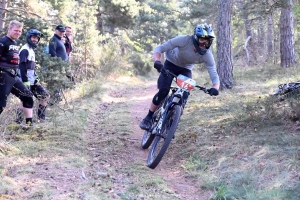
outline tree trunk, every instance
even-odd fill
[[[264,20],[261,16],[260,19],[258,21],[258,45],[259,49],[258,47],[259,56],[263,58],[265,58],[265,35]]]
[[[0,19],[1,17],[0,22],[0,30],[2,31],[4,29],[5,25],[6,16],[6,12],[5,8],[6,10],[10,1],[8,0],[1,0],[0,3],[0,8],[2,8],[0,11]]]
[[[219,0],[218,10],[218,14],[217,37],[217,71],[219,75],[220,79],[220,89],[231,88],[233,87],[233,75],[232,54],[232,50],[231,27],[231,18],[232,4],[232,0]]]
[[[246,33],[246,38],[249,38],[249,41],[247,43],[247,50],[249,54],[247,65],[251,65],[256,64],[257,60],[257,58],[255,46],[254,36],[251,29],[252,25],[251,21],[249,19],[248,15],[247,10],[243,10],[243,16],[245,25]]]
[[[273,45],[273,19],[272,14],[269,14],[268,17],[268,23],[267,38],[267,59],[272,55],[274,50]]]
[[[281,66],[285,68],[289,67],[297,61],[295,61],[294,44],[293,21],[292,4],[292,0],[288,0],[288,6],[287,8],[283,8],[281,9],[280,22],[280,48]]]

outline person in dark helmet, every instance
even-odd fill
[[[154,67],[159,73],[164,68],[177,75],[181,74],[190,78],[192,78],[192,71],[194,64],[205,63],[208,72],[212,83],[212,88],[208,90],[211,96],[216,96],[220,93],[218,92],[220,83],[216,68],[214,58],[210,48],[215,37],[212,29],[208,24],[203,24],[195,27],[193,35],[183,35],[175,37],[160,45],[155,48],[153,54],[154,63]],[[149,111],[146,117],[142,120],[140,124],[140,128],[144,130],[149,130],[151,127],[151,120],[154,113],[163,99],[168,95],[173,78],[164,74],[165,73],[160,73],[159,77],[157,83],[159,91],[154,96],[150,106]],[[184,106],[188,98],[189,93],[185,91],[183,98],[183,106]],[[161,55],[165,52],[166,59],[163,65],[161,62]]]
[[[47,106],[47,102],[50,97],[49,93],[47,91],[40,83],[40,81],[36,71],[35,53],[34,50],[38,45],[43,34],[39,31],[35,29],[31,29],[27,32],[26,37],[26,44],[20,49],[19,58],[20,56],[19,70],[20,76],[22,81],[39,101],[39,107],[37,111],[37,115],[39,119],[44,120],[46,119],[45,111]],[[19,112],[17,118],[17,122],[21,122],[22,121],[22,117]]]
[[[19,67],[19,47],[17,44],[16,40],[20,37],[22,32],[23,24],[16,20],[14,20],[9,23],[7,35],[0,39],[0,115],[6,106],[7,102],[8,95],[11,93],[20,99],[22,103],[23,109],[26,119],[26,126],[32,126],[32,110],[34,102],[33,101],[33,95],[30,90],[26,87],[17,75],[17,71]]]

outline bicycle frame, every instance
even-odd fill
[[[196,82],[190,78],[182,75],[177,76],[169,71],[163,69],[161,72],[176,78],[177,87],[170,87],[171,92],[161,103],[158,108],[155,112],[152,120],[153,124],[150,130],[146,130],[143,137],[142,142],[142,148],[146,149],[152,144],[151,148],[148,155],[147,164],[149,168],[154,169],[159,163],[163,157],[172,139],[173,139],[182,114],[182,110],[184,105],[184,93],[189,91],[196,87],[202,90],[206,93],[209,93],[206,88],[196,85]]]
[[[160,116],[159,119],[158,123],[149,131],[153,134],[159,135],[163,137],[163,135],[161,135],[161,129],[165,118],[168,113],[167,111],[170,110],[171,107],[175,105],[180,105],[183,110],[182,106],[183,96],[184,92],[189,92],[188,88],[188,84],[183,83],[179,85],[177,81],[177,77],[180,77],[174,74],[167,70],[165,70],[161,72],[167,74],[165,75],[170,75],[176,78],[175,81],[178,85],[177,87],[172,87],[169,89],[173,92],[172,93],[169,97],[165,99],[164,105],[157,111],[159,116]],[[197,85],[193,85],[201,90],[202,90],[206,93],[208,93],[206,88]]]

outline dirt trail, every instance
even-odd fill
[[[129,154],[133,155],[134,162],[144,162],[146,166],[146,161],[148,154],[149,150],[143,150],[140,145],[143,132],[139,127],[140,120],[147,114],[153,96],[157,91],[155,82],[145,87],[135,88],[131,90],[127,90],[122,96],[127,99],[126,103],[130,104],[130,117],[132,120],[132,126],[133,134],[128,137],[129,141],[134,141],[128,147],[127,151],[132,152]],[[206,194],[201,191],[200,187],[197,187],[197,182],[182,170],[179,163],[173,161],[177,159],[175,155],[171,155],[169,154],[163,158],[159,165],[153,170],[149,168],[149,173],[156,175],[162,176],[167,183],[170,190],[177,194],[178,199],[191,200],[205,200],[209,199],[210,194],[206,193]]]
[[[189,199],[193,200],[208,199],[199,196],[199,188],[195,187],[196,183],[193,179],[186,177],[187,174],[184,173],[177,164],[172,161],[177,158],[172,157],[169,153],[167,157],[166,155],[154,170],[149,169],[153,173],[161,175],[167,182],[169,187],[173,189],[178,195],[180,199]],[[132,108],[130,112],[133,123],[132,128],[134,130],[134,134],[130,136],[135,142],[133,146],[135,148],[134,152],[137,154],[134,156],[137,160],[140,159],[145,160],[145,164],[148,154],[149,150],[143,150],[140,145],[143,132],[138,125],[143,117],[147,114],[150,103],[153,96],[157,91],[156,88],[156,84],[151,84],[146,88],[142,89],[138,94],[143,97],[147,97],[140,100],[134,101],[132,103]]]

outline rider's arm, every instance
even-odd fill
[[[191,37],[183,36],[178,36],[176,37],[171,39],[164,43],[160,45],[155,48],[154,47],[153,56],[154,61],[159,60],[160,60],[161,56],[161,54],[167,51],[177,48],[185,47],[189,43],[187,42],[190,38]]]
[[[5,49],[5,47],[3,43],[1,41],[0,44],[0,57],[1,57]]]
[[[28,81],[27,70],[27,58],[29,54],[28,50],[24,49],[20,52],[19,56],[20,60],[19,65],[20,75],[23,83],[24,82],[28,82],[29,80]]]
[[[219,90],[219,84],[213,84],[213,86],[212,87],[218,90]]]
[[[160,60],[161,58],[161,53],[157,52],[156,51],[153,55],[154,62],[155,61],[162,61]]]
[[[211,51],[209,50],[203,57],[204,61],[206,65],[206,68],[210,76],[210,78],[212,82],[212,87],[218,90],[219,88],[220,83],[219,76],[216,70],[215,62]]]

